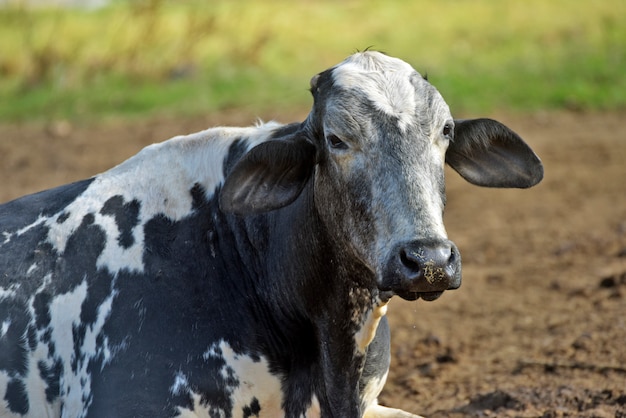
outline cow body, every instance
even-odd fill
[[[406,63],[372,52],[358,54],[313,79],[314,108],[305,122],[288,125],[270,123],[248,128],[215,128],[152,145],[120,165],[94,178],[28,196],[0,206],[0,416],[127,417],[310,417],[413,416],[377,405],[376,398],[383,386],[389,365],[389,331],[384,315],[391,296],[431,300],[460,284],[460,255],[446,236],[442,221],[444,159],[471,182],[487,186],[528,187],[541,179],[540,161],[515,134],[494,121],[453,121],[440,95]],[[455,133],[459,144],[449,145]]]

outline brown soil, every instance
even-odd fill
[[[464,283],[460,290],[448,292],[434,302],[392,300],[389,313],[392,330],[392,369],[380,403],[433,417],[626,417],[626,139],[621,124],[624,114],[591,114],[551,113],[520,117],[507,115],[500,118],[528,141],[545,162],[545,180],[531,190],[486,190],[465,183],[454,172],[448,172],[448,202],[446,220],[449,236],[457,243],[463,255]],[[45,124],[0,126],[0,201],[93,175],[124,160],[147,144],[219,124],[249,125],[255,121],[249,113],[229,112],[212,117],[190,120],[157,120],[85,126],[73,126],[62,121]],[[285,121],[300,120],[303,112],[286,115],[263,115]]]

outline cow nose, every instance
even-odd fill
[[[428,283],[433,283],[444,279],[452,273],[454,269],[454,264],[456,256],[450,243],[442,243],[437,245],[419,246],[413,246],[405,247],[400,250],[400,261],[404,268],[406,273],[412,281],[425,279]]]
[[[460,255],[456,246],[449,240],[425,240],[408,242],[397,247],[395,254],[390,261],[391,265],[387,271],[388,275],[384,279],[385,288],[389,288],[402,297],[410,300],[421,296],[425,298],[436,298],[443,290],[455,289],[460,286],[461,278],[461,268]]]

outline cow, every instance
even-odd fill
[[[492,119],[454,120],[440,93],[406,62],[370,50],[356,54],[312,78],[313,109],[303,122],[283,125],[273,121],[246,128],[217,127],[148,146],[122,164],[91,178],[17,199],[0,206],[0,417],[417,417],[406,412],[377,404],[390,364],[390,331],[385,315],[389,300],[395,295],[407,300],[432,300],[461,284],[461,260],[458,248],[447,237],[442,218],[445,203],[444,164],[448,164],[470,183],[490,187],[529,188],[544,176],[541,161],[524,141],[508,127]]]

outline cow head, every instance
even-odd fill
[[[498,122],[486,119],[455,121],[440,93],[404,61],[370,51],[353,55],[340,64],[314,77],[310,83],[315,105],[301,128],[282,138],[271,140],[255,147],[241,159],[227,177],[221,193],[221,209],[241,214],[257,213],[277,209],[291,204],[308,184],[312,188],[315,210],[336,243],[373,272],[380,290],[409,299],[435,300],[444,290],[457,288],[462,280],[459,249],[448,239],[443,223],[443,212],[445,204],[444,168],[446,162],[470,182],[481,186],[526,188],[540,182],[544,171],[539,159],[517,134]]]

